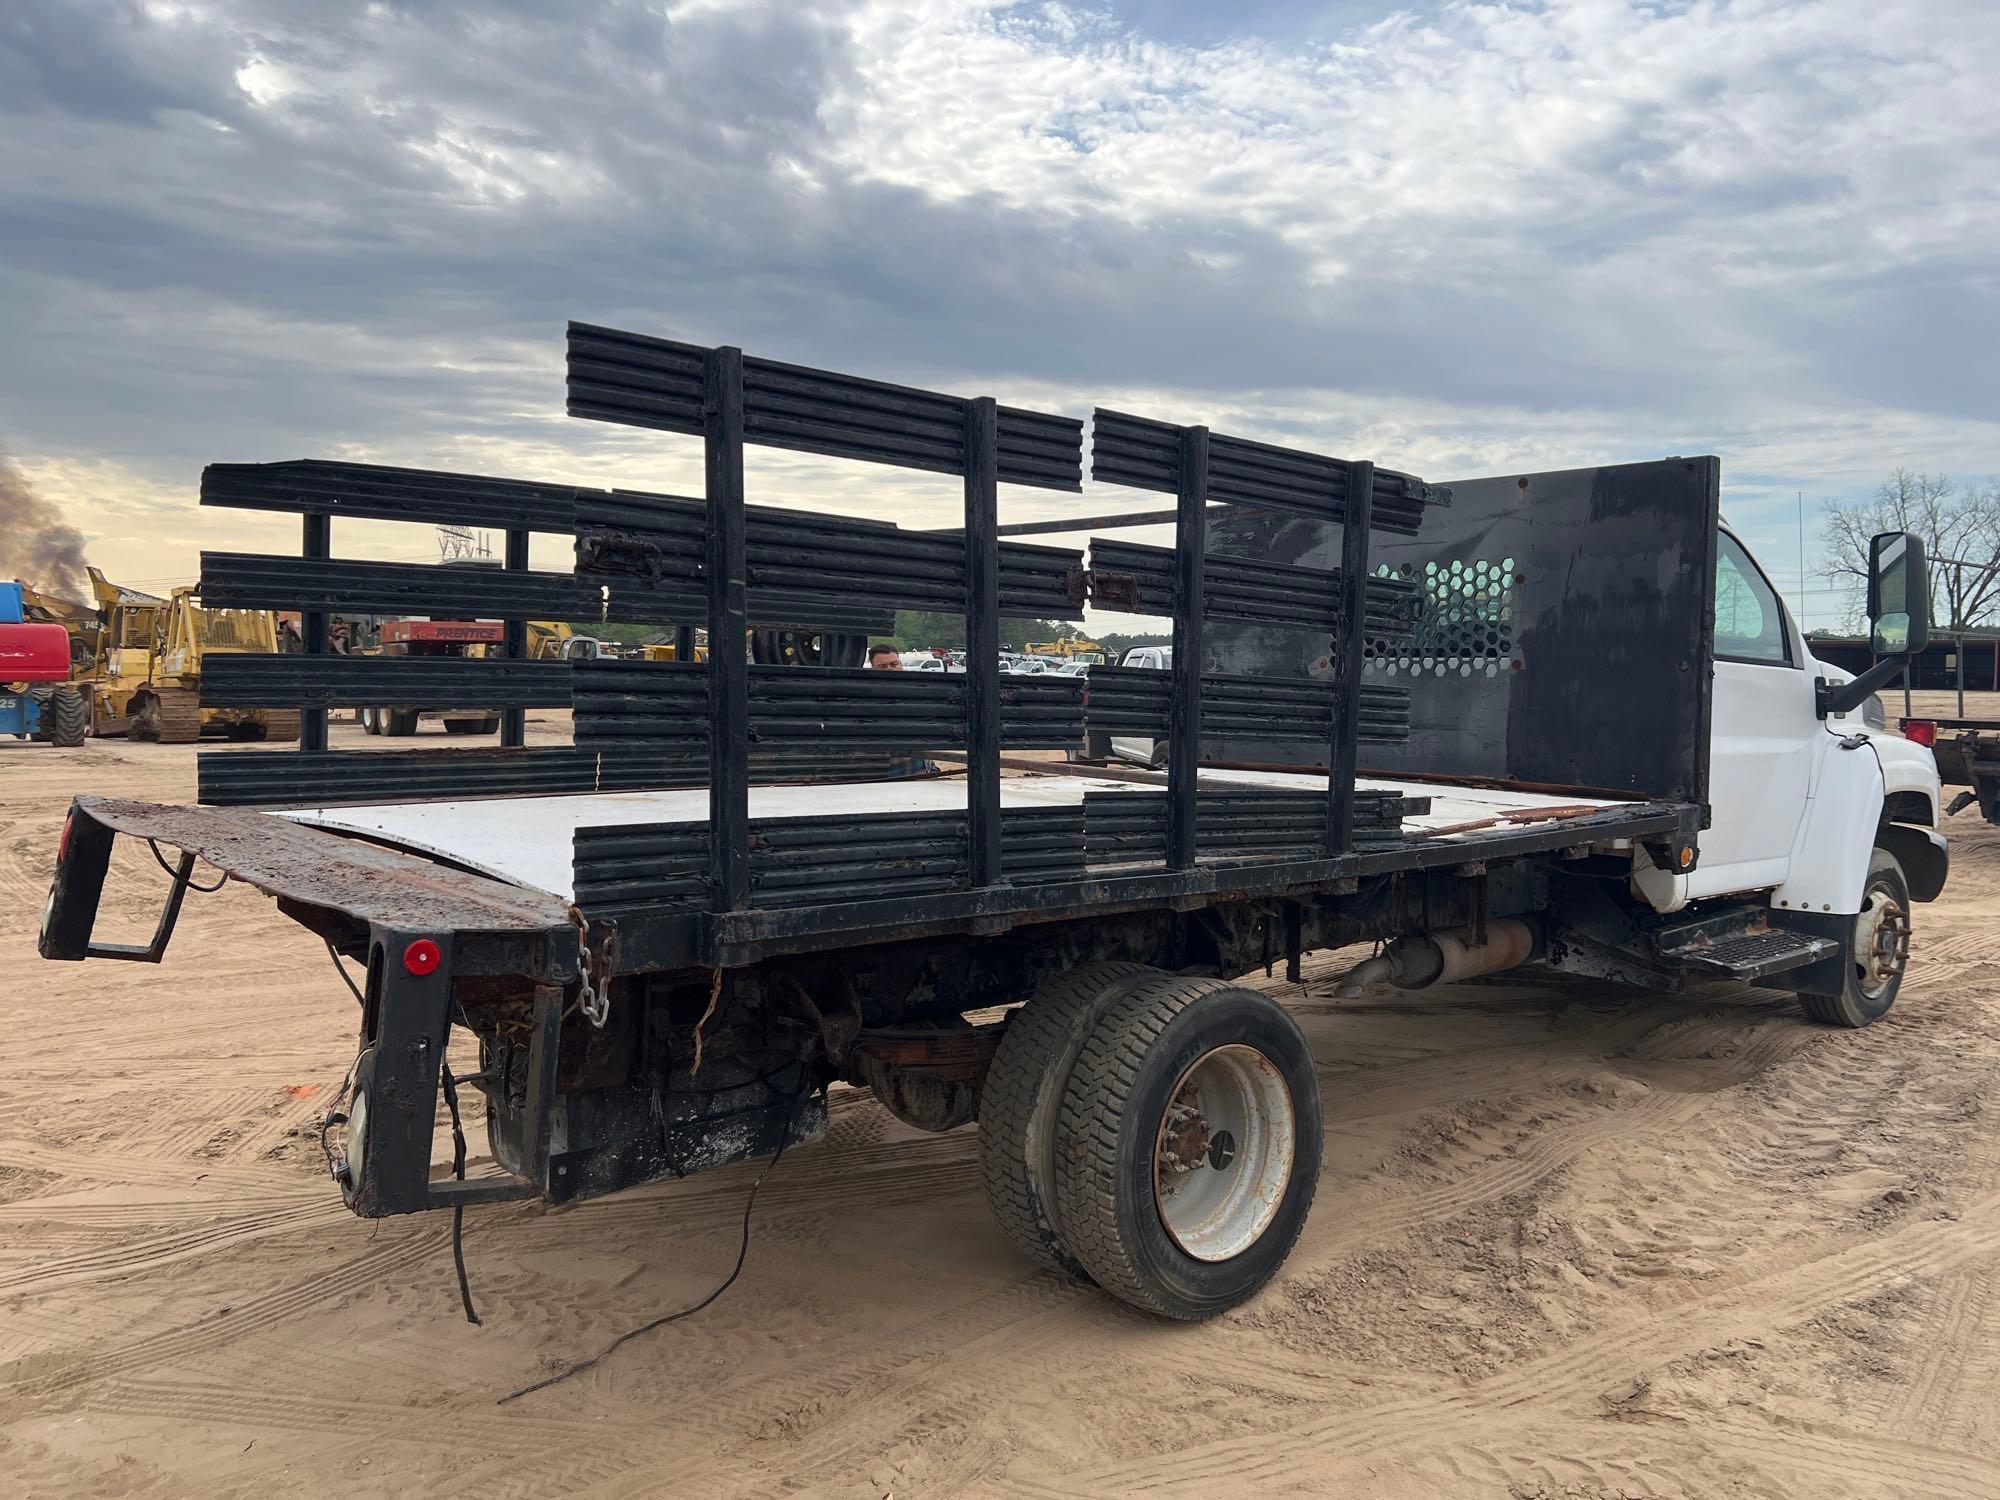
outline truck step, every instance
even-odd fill
[[[1833,940],[1778,928],[1743,932],[1712,941],[1698,939],[1683,946],[1662,949],[1661,955],[1668,963],[1688,970],[1745,980],[1752,980],[1795,969],[1834,955],[1840,948]]]

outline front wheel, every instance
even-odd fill
[[[1822,1024],[1859,1028],[1876,1022],[1891,1009],[1906,971],[1912,937],[1912,899],[1899,861],[1890,852],[1876,847],[1872,854],[1862,905],[1842,939],[1842,990],[1839,996],[1801,995],[1801,1003],[1809,1018]]]
[[[1302,1230],[1318,1185],[1322,1132],[1317,1072],[1309,1047],[1294,1020],[1265,994],[1222,981],[1170,978],[1137,986],[1106,1012],[1089,1038],[1065,1088],[1055,1153],[1060,1228],[1066,1248],[1102,1288],[1139,1309],[1183,1321],[1212,1317],[1248,1299],[1277,1272]]]

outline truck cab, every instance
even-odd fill
[[[1906,866],[1919,866],[1931,895],[1943,882],[1945,854],[1939,826],[1940,782],[1930,749],[1886,730],[1878,701],[1871,696],[1853,708],[1831,713],[1821,704],[1829,687],[1849,683],[1852,675],[1815,658],[1779,594],[1747,548],[1725,525],[1717,548],[1710,779],[1711,826],[1702,833],[1698,869],[1647,883],[1643,890],[1653,907],[1666,912],[1707,897],[1769,888],[1774,907],[1807,911],[1857,910],[1866,850],[1879,829]]]
[[[1940,832],[1940,781],[1930,749],[1886,730],[1880,702],[1848,673],[1816,659],[1767,575],[1741,540],[1725,525],[1718,533],[1714,603],[1714,649],[1708,826],[1700,836],[1698,865],[1682,874],[1643,861],[1632,882],[1636,894],[1658,913],[1673,913],[1703,902],[1749,896],[1769,903],[1775,924],[1841,941],[1862,969],[1850,994],[1822,997],[1821,1010],[1846,1002],[1848,1025],[1876,1018],[1892,1003],[1908,952],[1913,902],[1937,897],[1949,871],[1946,844]],[[1895,670],[1910,647],[1907,636],[1877,642],[1892,649],[1883,664]],[[1900,537],[1902,563],[1922,567],[1921,541]]]

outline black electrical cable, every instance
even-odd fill
[[[164,871],[178,883],[184,879],[176,869],[165,860],[158,847],[156,840],[150,837],[145,840],[154,857]],[[211,893],[220,889],[227,883],[229,877],[226,870],[214,884],[205,886],[193,880],[191,876],[185,878],[185,882],[190,889],[202,893]]]
[[[455,1080],[448,1066],[443,1066],[441,1070],[444,1095],[450,1116],[454,1149],[453,1169],[457,1180],[464,1181],[467,1150],[465,1137],[462,1129]],[[468,1322],[476,1326],[482,1325],[472,1302],[462,1242],[463,1201],[453,1204],[452,1249],[462,1304]]]
[[[358,1053],[356,1059],[350,1063],[336,1096],[322,1115],[318,1133],[319,1143],[330,1174],[334,1173],[334,1164],[327,1138],[332,1125],[346,1123],[348,1117],[342,1111],[359,1059]],[[365,1007],[366,1002],[361,990],[354,983],[332,941],[326,940],[325,945],[336,970],[357,1001]]]
[[[325,945],[336,969],[343,981],[359,1003],[366,1007],[366,1000],[361,990],[354,982],[346,969],[339,953],[331,940],[327,938]]]
[[[558,1373],[515,1390],[497,1399],[496,1404],[504,1405],[524,1396],[565,1381],[596,1366],[629,1341],[700,1312],[720,1298],[738,1278],[747,1258],[752,1213],[758,1192],[782,1159],[791,1140],[799,1103],[811,1090],[802,1088],[793,1099],[793,1109],[787,1114],[785,1132],[778,1149],[751,1188],[744,1207],[738,1256],[730,1272],[718,1286],[700,1301],[686,1308],[664,1315],[619,1336],[597,1354]]]

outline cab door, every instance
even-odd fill
[[[1788,877],[1795,839],[1806,812],[1825,733],[1816,713],[1816,685],[1802,641],[1789,620],[1774,588],[1741,543],[1726,530],[1720,532],[1715,585],[1715,639],[1710,772],[1711,826],[1701,834],[1699,867],[1687,877],[1689,898],[1768,888]]]

